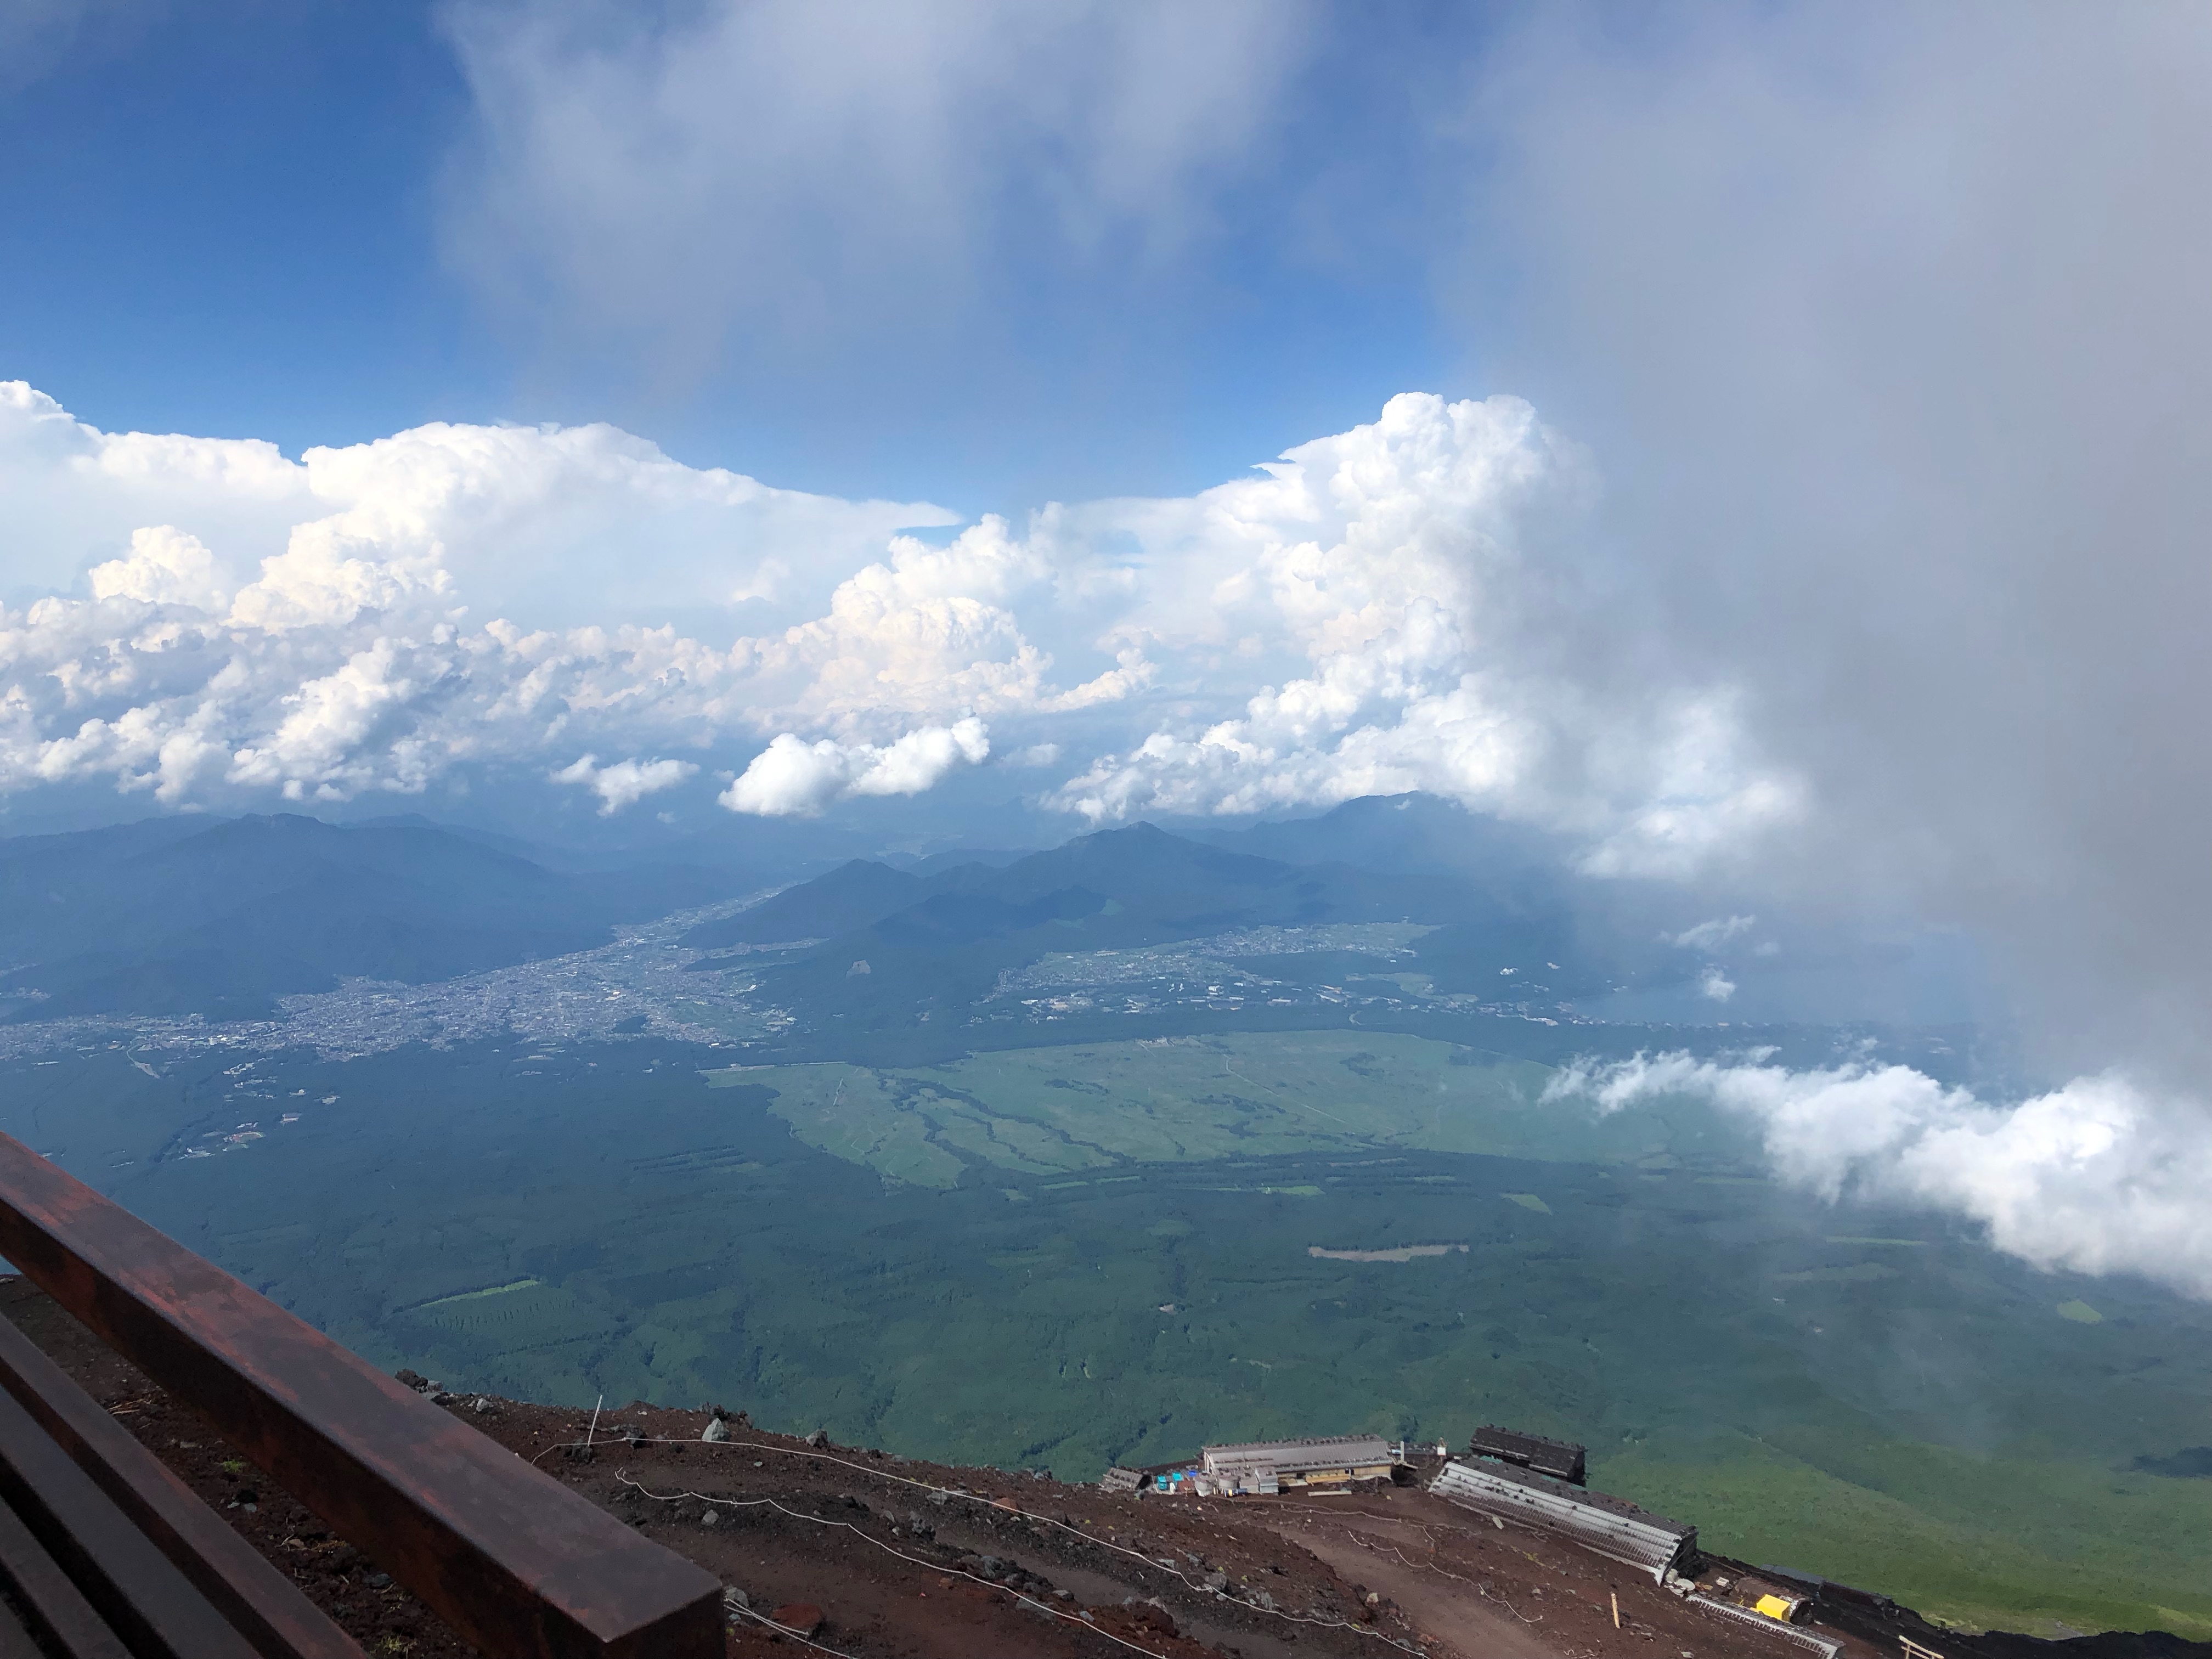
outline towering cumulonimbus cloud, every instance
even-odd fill
[[[17,535],[9,574],[49,592],[0,617],[0,792],[104,777],[169,805],[279,798],[337,802],[368,792],[419,793],[460,767],[554,763],[559,781],[588,785],[611,812],[686,780],[700,763],[658,750],[743,748],[787,723],[890,741],[910,726],[1048,696],[1045,661],[1001,605],[997,566],[1015,558],[987,523],[939,551],[894,533],[950,518],[929,503],[849,502],[776,490],[736,474],[686,468],[613,428],[431,428],[290,462],[266,444],[102,433],[73,420],[51,399],[19,383],[0,386],[0,475]]]
[[[1269,678],[1218,719],[1163,720],[1123,751],[1098,757],[1054,798],[1095,822],[1142,812],[1246,814],[1420,789],[1584,836],[1593,866],[1638,874],[1691,872],[1722,843],[1752,839],[1796,816],[1802,786],[1785,768],[1762,766],[1741,741],[1730,687],[1707,676],[1620,687],[1589,672],[1611,658],[1598,639],[1624,640],[1627,623],[1595,586],[1584,535],[1595,469],[1580,448],[1513,397],[1455,404],[1410,393],[1393,399],[1376,422],[1292,449],[1259,478],[1219,486],[1187,501],[1116,504],[1072,516],[1079,526],[1119,526],[1145,550],[1146,599],[1115,623],[1116,635],[1145,653],[1206,668],[1218,708],[1247,664]]]
[[[1723,842],[1788,823],[1802,786],[1741,750],[1727,686],[1687,682],[1621,700],[1595,694],[1559,641],[1581,625],[1575,530],[1592,486],[1589,461],[1516,398],[1394,398],[1375,422],[1300,447],[1252,477],[1182,499],[1085,502],[930,532],[939,507],[793,495],[733,473],[690,470],[612,428],[427,428],[291,462],[265,446],[99,433],[20,383],[0,393],[0,466],[39,537],[24,562],[52,588],[0,626],[0,791],[102,778],[172,805],[416,793],[485,767],[591,791],[610,815],[723,766],[722,805],[741,813],[812,814],[851,797],[921,792],[1002,753],[1065,761],[1044,799],[1098,822],[1143,811],[1235,813],[1421,788],[1585,836],[1594,863],[1639,871],[1688,867]]]

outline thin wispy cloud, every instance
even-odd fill
[[[454,264],[501,308],[562,336],[641,349],[679,378],[738,357],[845,361],[856,349],[890,354],[980,343],[970,325],[1020,287],[1012,264],[1142,277],[1211,237],[1218,193],[1233,186],[1285,110],[1280,94],[1312,46],[1311,7],[1231,1],[1203,7],[977,0],[865,11],[775,0],[719,0],[673,15],[580,0],[544,6],[454,0],[442,17],[473,96],[476,122],[447,178],[445,235]]]
[[[1666,941],[1680,948],[1711,951],[1747,933],[1757,925],[1757,916],[1736,915],[1710,920],[1674,934],[1664,936]]]

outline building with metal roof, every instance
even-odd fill
[[[1477,1428],[1468,1446],[1471,1455],[1490,1457],[1579,1486],[1585,1485],[1585,1448],[1582,1445],[1491,1425]]]
[[[1355,1480],[1389,1478],[1397,1462],[1389,1443],[1378,1436],[1319,1437],[1204,1447],[1200,1468],[1206,1475],[1231,1484],[1234,1490],[1259,1491],[1283,1486],[1345,1484]]]
[[[1428,1487],[1432,1493],[1478,1511],[1535,1527],[1571,1539],[1598,1553],[1648,1572],[1659,1583],[1695,1551],[1696,1530],[1644,1510],[1623,1499],[1587,1491],[1552,1478],[1506,1465],[1456,1460],[1447,1463]]]

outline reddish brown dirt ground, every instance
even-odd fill
[[[938,1466],[760,1432],[737,1416],[724,1443],[702,1442],[711,1415],[634,1404],[602,1411],[586,1455],[587,1413],[468,1395],[449,1397],[446,1408],[742,1593],[727,1638],[730,1655],[830,1653],[860,1659],[1097,1659],[1124,1654],[1249,1659],[1806,1659],[1801,1650],[1682,1603],[1640,1574],[1541,1533],[1504,1526],[1407,1486],[1316,1498],[1211,1499],[1121,1497],[1004,1472]],[[471,1651],[421,1605],[32,1286],[0,1279],[0,1309],[379,1659],[455,1659]],[[1895,1659],[1897,1648],[1822,1629],[1852,1659]],[[778,1612],[805,1638],[769,1623]]]

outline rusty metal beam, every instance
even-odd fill
[[[719,1582],[702,1569],[652,1542],[9,1137],[0,1133],[0,1253],[152,1379],[201,1414],[217,1432],[495,1659],[708,1659],[724,1650]]]
[[[309,1601],[306,1595],[9,1321],[0,1317],[0,1386],[265,1659],[363,1659],[359,1645]]]

